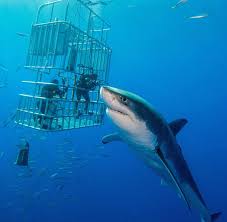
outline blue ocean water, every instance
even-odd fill
[[[218,221],[222,222],[226,221],[227,191],[226,153],[227,111],[227,74],[227,47],[226,43],[227,35],[227,17],[226,12],[227,2],[223,0],[217,1],[190,0],[187,4],[174,10],[170,7],[177,2],[171,0],[155,1],[142,0],[138,1],[113,1],[103,12],[111,25],[112,29],[109,39],[113,51],[109,81],[111,85],[132,91],[144,97],[160,112],[165,116],[168,121],[183,117],[187,118],[189,123],[178,136],[178,140],[182,147],[183,152],[205,200],[211,211],[222,211],[223,215]],[[106,221],[133,222],[149,221],[160,222],[182,222],[201,221],[196,213],[189,213],[185,205],[170,188],[161,186],[159,178],[132,153],[125,144],[116,143],[101,147],[101,140],[102,136],[111,132],[115,129],[107,118],[103,127],[84,129],[61,133],[54,133],[42,134],[34,130],[15,127],[0,128],[1,142],[0,151],[3,155],[0,160],[0,194],[1,198],[0,209],[1,214],[0,221],[6,222],[23,221],[88,222],[93,221],[102,222]],[[16,32],[30,33],[31,26],[34,21],[38,6],[45,1],[13,0],[0,1],[1,26],[0,45],[0,63],[9,68],[8,87],[0,89],[1,101],[0,120],[4,121],[17,107],[20,88],[20,81],[28,78],[31,73],[23,69],[16,73],[17,68],[24,66],[28,43],[28,39],[17,37]],[[31,146],[32,173],[26,172],[26,176],[21,176],[25,171],[14,165],[19,137],[28,137]],[[57,181],[51,178],[58,170],[58,162],[68,157],[66,153],[72,150],[83,159],[82,163],[76,167],[63,178]],[[203,19],[190,20],[186,17],[206,13],[210,16]],[[62,145],[65,152],[61,153],[58,148]]]

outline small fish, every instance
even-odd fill
[[[4,156],[4,152],[1,152],[0,155],[0,159]]]
[[[71,138],[64,138],[65,143],[66,142],[70,142],[71,144],[72,140]]]
[[[188,2],[188,0],[181,0],[178,2],[173,6],[170,8],[174,9]]]
[[[22,173],[18,173],[17,175],[18,177],[22,177],[26,174]]]
[[[34,160],[30,160],[29,163],[31,164],[36,163],[38,162]]]
[[[0,88],[3,88],[7,86],[7,84],[0,84]]]
[[[42,168],[39,174],[39,176],[43,176],[47,173],[47,169],[46,168]]]
[[[58,173],[55,173],[51,175],[50,178],[54,178],[59,175],[58,174]]]
[[[99,155],[105,158],[107,158],[111,156],[108,154],[101,154]]]
[[[57,185],[57,190],[62,191],[64,187],[64,185],[62,183],[61,185]]]
[[[72,156],[71,159],[80,160],[82,159],[80,157]]]
[[[200,15],[199,15],[188,17],[188,19],[200,19],[208,17],[208,14],[202,14]]]
[[[21,37],[28,37],[29,35],[25,33],[17,32],[16,33],[17,35]]]
[[[60,167],[57,169],[62,170],[71,170],[71,168],[69,167]]]
[[[22,69],[22,65],[18,65],[16,69],[16,72],[18,72]]]
[[[41,195],[41,191],[37,192],[36,191],[33,195],[33,198],[38,199],[39,199]]]
[[[13,206],[13,202],[8,202],[6,206],[6,208],[9,208]]]
[[[100,149],[105,149],[105,147],[101,145],[98,145],[97,148]]]
[[[6,72],[8,72],[8,70],[4,65],[0,64],[0,69]]]
[[[40,136],[40,140],[45,141],[47,138],[47,136]]]
[[[101,5],[106,6],[113,1],[88,1],[86,4],[89,6]]]
[[[21,178],[28,178],[32,177],[32,174],[30,173],[19,173],[17,176]]]
[[[50,190],[47,188],[45,188],[41,191],[44,192],[48,192]]]
[[[127,6],[129,7],[127,8],[136,8],[138,6],[131,4]]]
[[[68,162],[65,164],[69,165],[73,165],[73,163],[72,162]]]

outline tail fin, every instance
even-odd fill
[[[222,212],[217,212],[219,213],[215,213],[211,215],[211,221],[214,222],[215,221],[221,216]]]

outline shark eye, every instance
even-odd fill
[[[120,96],[120,99],[123,104],[127,105],[128,103],[128,99],[126,97]]]

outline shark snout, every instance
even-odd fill
[[[112,107],[113,104],[116,99],[113,93],[110,92],[112,91],[110,91],[108,86],[102,86],[100,90],[100,95],[101,97],[104,101],[108,107]]]
[[[103,99],[105,92],[106,94],[105,90],[106,92],[106,86],[102,86],[100,89],[100,95]]]

